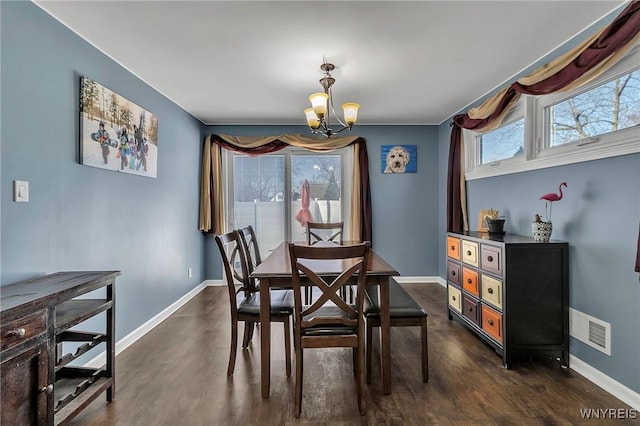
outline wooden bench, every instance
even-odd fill
[[[424,383],[429,381],[428,361],[427,313],[401,286],[395,279],[390,278],[389,285],[390,313],[390,323],[391,327],[400,326],[421,326],[421,346],[422,376]],[[374,287],[367,287],[367,293],[369,305],[365,308],[366,328],[366,379],[367,383],[371,383],[372,339],[372,331],[373,327],[380,327],[380,307],[378,299],[378,289]]]

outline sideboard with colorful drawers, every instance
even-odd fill
[[[564,367],[569,366],[569,336],[568,243],[559,241],[539,242],[530,237],[515,235],[495,235],[482,232],[465,232],[461,233],[447,233],[447,274],[448,316],[450,320],[458,319],[480,338],[489,344],[502,357],[504,366],[510,368],[514,360],[531,359],[536,356],[553,357]]]

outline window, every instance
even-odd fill
[[[606,82],[591,89],[545,108],[546,120],[549,124],[545,132],[548,136],[548,147],[554,147],[581,140],[591,138],[629,128],[640,124],[640,70],[635,70]]]
[[[495,130],[483,133],[464,130],[463,135],[465,145],[466,171],[465,175],[468,180],[567,164],[640,152],[640,66],[640,45],[636,45],[618,64],[594,81],[573,91],[542,96],[522,96],[501,127]]]
[[[497,129],[486,132],[479,132],[467,130],[462,131],[465,144],[467,179],[493,174],[496,169],[503,171],[516,169],[526,160],[525,142],[529,132],[527,128],[526,114],[531,103],[529,99],[523,95],[504,119],[502,126]]]
[[[308,183],[309,211],[314,222],[335,222],[346,221],[344,212],[349,206],[350,194],[345,194],[345,188],[349,188],[343,177],[350,177],[351,162],[349,148],[325,154],[300,149],[288,148],[272,154],[253,157],[231,152],[225,151],[226,200],[227,212],[227,229],[235,229],[250,225],[255,229],[261,253],[267,253],[284,240],[300,241],[306,238],[304,229],[296,217],[303,207],[302,187],[305,179]]]
[[[479,160],[479,164],[485,164],[516,157],[524,154],[524,117],[520,119],[477,137],[477,143],[480,151]]]

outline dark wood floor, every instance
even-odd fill
[[[306,351],[302,414],[298,420],[293,417],[294,377],[285,378],[283,337],[281,323],[273,326],[271,398],[262,400],[260,393],[259,335],[255,335],[250,349],[239,352],[234,377],[226,377],[230,333],[226,287],[208,287],[177,312],[117,357],[116,400],[107,406],[103,397],[95,401],[72,422],[78,425],[279,425],[295,424],[318,425],[511,425],[639,424],[639,420],[582,420],[580,409],[630,408],[574,371],[562,369],[554,363],[541,361],[519,363],[511,370],[504,369],[499,356],[458,322],[447,320],[445,289],[437,284],[403,285],[429,313],[430,383],[421,382],[418,328],[392,328],[392,395],[382,395],[379,372],[367,389],[368,412],[363,418],[358,414],[356,392],[349,349],[323,349]]]

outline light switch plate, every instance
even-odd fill
[[[29,181],[24,181],[14,180],[14,202],[29,202]]]

